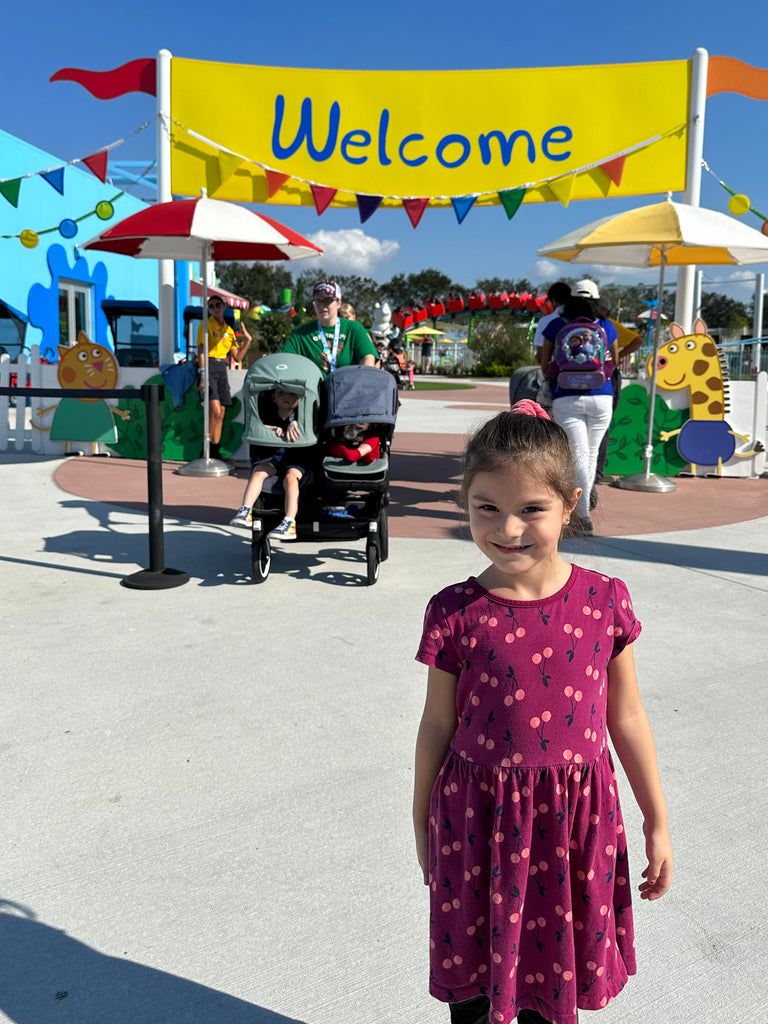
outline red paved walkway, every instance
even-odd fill
[[[597,533],[606,537],[694,529],[744,521],[768,515],[768,480],[677,478],[677,490],[664,495],[622,490],[607,485],[599,486],[599,504],[592,516]],[[395,433],[391,464],[390,534],[394,537],[418,537],[433,538],[467,536],[456,502],[464,437],[456,434]],[[61,464],[54,475],[59,486],[68,493],[146,512],[146,466],[142,461],[98,458],[72,458]],[[164,515],[225,525],[239,505],[247,476],[245,469],[225,478],[197,478],[176,475],[177,463],[165,463],[163,477]],[[429,391],[403,395],[404,401],[449,401],[455,394],[455,406],[478,410],[502,408],[507,393],[498,387],[480,386],[472,391]]]

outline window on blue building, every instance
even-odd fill
[[[92,338],[92,317],[90,288],[78,282],[70,281],[59,278],[59,344],[67,346],[75,345],[80,330]]]

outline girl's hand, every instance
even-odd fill
[[[428,832],[424,831],[423,833],[417,833],[416,840],[417,858],[422,871],[424,884],[429,885],[429,841]]]
[[[649,829],[644,824],[644,831],[646,835],[646,853],[648,860],[648,864],[642,874],[645,880],[639,887],[641,899],[654,900],[659,898],[667,892],[671,884],[673,868],[673,856],[668,832],[666,828]]]
[[[285,433],[285,436],[288,441],[296,441],[300,435],[298,423],[294,420],[289,425]]]
[[[283,438],[283,429],[280,427],[273,427],[275,428],[270,427],[269,429],[274,429],[277,437]]]

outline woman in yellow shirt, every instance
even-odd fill
[[[200,376],[200,393],[204,396],[207,378],[209,400],[209,430],[211,458],[219,459],[219,448],[226,407],[232,404],[227,373],[227,357],[233,350],[235,362],[241,362],[251,344],[252,337],[241,322],[241,328],[245,338],[243,344],[239,343],[232,328],[224,320],[224,304],[221,298],[213,296],[208,300],[207,353],[204,349],[202,322],[199,327],[197,341]]]

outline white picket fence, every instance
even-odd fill
[[[57,405],[56,397],[26,397],[22,394],[13,398],[0,394],[0,452],[6,451],[31,452],[42,455],[61,454],[66,451],[65,442],[50,440],[51,413],[43,414],[39,410]],[[17,386],[58,389],[57,364],[40,363],[39,346],[32,346],[29,356],[21,355],[16,362],[11,363],[7,354],[0,356],[0,387],[10,387],[12,375],[17,377]],[[139,387],[146,379],[157,374],[156,368],[120,368],[119,387]],[[113,400],[109,404],[118,404]]]

